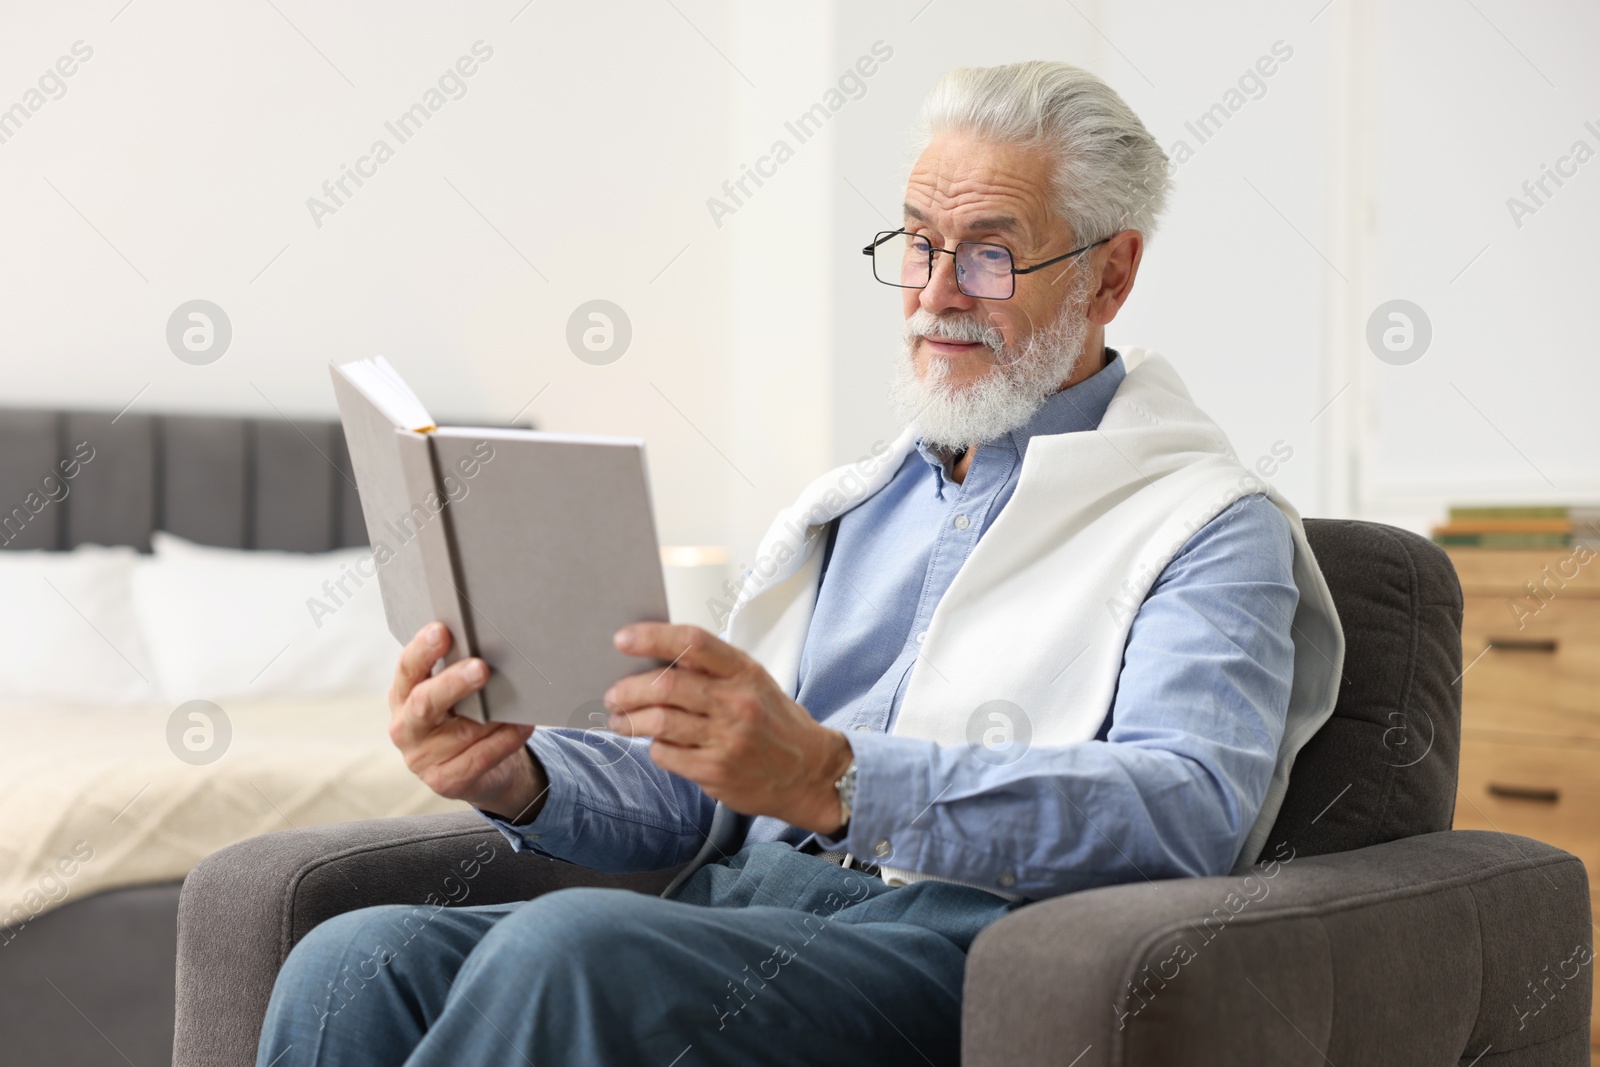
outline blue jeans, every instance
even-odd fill
[[[376,1067],[554,1067],[561,1064],[642,1064],[665,1067],[711,1064],[957,1064],[965,952],[982,927],[1017,906],[981,890],[937,881],[895,887],[776,842],[747,846],[731,859],[701,868],[671,900],[618,889],[569,888],[513,904],[440,909],[387,905],[350,912],[319,925],[291,952],[276,982],[259,1047],[258,1067],[357,1065]]]

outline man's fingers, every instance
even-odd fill
[[[490,726],[471,724],[484,732],[475,739],[467,742],[456,752],[433,765],[425,780],[432,779],[429,785],[439,791],[440,786],[450,793],[470,795],[479,779],[514,754],[524,745],[533,731],[532,727],[516,724],[501,723]]]
[[[488,669],[483,660],[473,657],[451,665],[437,674],[415,685],[403,705],[403,715],[418,733],[425,733],[438,727],[448,716],[451,708],[470,693],[481,688],[488,680]]]
[[[614,713],[609,720],[613,730],[624,736],[650,737],[676,746],[697,747],[706,743],[711,734],[709,721],[705,717],[667,706],[647,706],[630,711]]]
[[[451,641],[449,630],[441,623],[435,622],[422,627],[403,648],[398,661],[393,686],[394,694],[399,701],[404,701],[418,682],[427,677],[433,665],[450,647]]]
[[[657,741],[649,746],[649,754],[652,761],[664,770],[696,782],[709,792],[716,787],[708,779],[717,765],[714,759],[707,757],[702,749]]]
[[[656,668],[621,679],[606,692],[604,700],[609,707],[626,711],[649,705],[669,705],[700,714],[710,714],[717,683],[708,675],[679,668]]]
[[[628,654],[638,656],[651,656],[715,676],[724,677],[734,674],[748,663],[748,657],[742,652],[700,627],[691,625],[645,622],[630,625],[619,630],[615,636],[616,648]]]
[[[499,723],[488,729],[484,735],[452,757],[442,762],[440,769],[452,776],[468,782],[496,766],[526,743],[534,728],[517,724]]]

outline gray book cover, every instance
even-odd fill
[[[642,440],[492,428],[441,428],[421,434],[397,426],[336,366],[333,379],[370,540],[377,558],[380,589],[390,631],[402,644],[435,618],[445,622],[454,637],[450,662],[475,653],[491,666],[491,678],[483,690],[454,709],[466,718],[540,725],[592,727],[601,695],[615,680],[650,667],[651,663],[616,651],[611,634],[630,622],[669,618]]]

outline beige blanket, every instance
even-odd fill
[[[224,709],[233,734],[220,758],[202,766],[183,761],[168,744],[171,708],[121,709],[50,707],[0,707],[0,940],[43,912],[108,888],[179,880],[210,852],[257,834],[340,821],[464,809],[464,805],[437,797],[410,774],[386,735],[388,713],[381,695],[337,699],[228,703]]]

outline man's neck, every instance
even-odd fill
[[[978,446],[973,445],[966,448],[958,455],[954,457],[949,469],[949,479],[956,484],[962,484]]]

